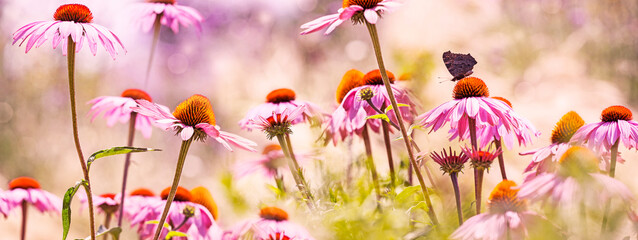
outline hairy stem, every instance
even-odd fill
[[[67,51],[68,73],[69,87],[72,121],[73,133],[75,146],[76,150],[81,166],[83,172],[84,180],[86,181],[87,199],[89,211],[90,232],[91,240],[95,240],[95,225],[93,203],[91,187],[90,183],[89,174],[86,162],[85,162],[80,144],[78,128],[76,106],[74,79],[75,57],[75,51],[76,45],[72,38],[68,37],[67,44]]]
[[[507,176],[506,174],[504,160],[503,152],[502,150],[498,156],[498,159],[500,170],[502,177],[503,180],[507,180]],[[497,149],[503,149],[501,140],[499,140],[495,139],[494,142]]]
[[[156,49],[157,43],[158,43],[161,26],[161,22],[160,21],[163,16],[163,13],[157,15],[156,16],[153,27],[153,36],[150,54],[146,71],[145,79],[145,83],[144,84],[145,88],[148,87],[148,80],[150,76],[150,72],[154,56]]]
[[[179,183],[183,168],[186,156],[190,146],[193,140],[193,136],[190,139],[183,141],[181,146],[180,151],[173,181],[169,195],[166,200],[166,203],[155,233],[154,240],[158,240],[163,229],[164,224],[172,202],[174,199]]]
[[[22,216],[21,229],[21,240],[25,240],[26,238],[26,229],[28,212],[28,204],[24,199],[21,203]]]
[[[414,170],[419,180],[428,209],[428,214],[434,225],[438,225],[438,220],[434,211],[430,197],[421,172],[416,163],[415,157],[410,142],[410,138],[408,135],[403,122],[397,102],[392,91],[383,60],[376,25],[370,23],[366,21],[366,25],[370,34],[375,54],[383,82],[391,102],[391,105],[394,110],[395,116],[397,119],[400,130],[411,162],[414,166]]]
[[[302,171],[299,167],[294,157],[289,148],[290,145],[288,144],[287,139],[285,135],[277,135],[277,138],[283,151],[285,155],[289,160],[288,162],[289,168],[297,186],[309,208],[312,210],[314,209],[314,201],[312,200],[312,196],[302,176],[301,177]]]
[[[131,153],[127,153],[125,157],[125,161],[124,165],[122,185],[121,192],[121,200],[119,209],[119,213],[117,225],[118,227],[122,226],[124,203],[125,205],[126,190],[128,174],[130,163]],[[132,147],[134,139],[137,114],[137,112],[131,112],[130,116],[128,137],[127,146]]]
[[[378,175],[372,154],[372,151],[370,139],[368,131],[368,127],[366,123],[363,128],[362,135],[363,140],[364,142],[366,153],[366,162],[371,172],[373,183],[377,197],[377,201],[381,198],[380,186],[379,184]]]
[[[461,204],[460,193],[458,182],[458,173],[450,173],[450,175],[454,191],[455,195],[456,204],[458,220],[459,222],[459,226],[462,225],[463,221],[463,217]]]

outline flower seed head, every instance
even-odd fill
[[[272,91],[268,94],[266,98],[266,102],[273,103],[289,102],[294,100],[296,99],[296,95],[294,91],[290,89],[286,88],[280,88],[282,89],[277,89]]]
[[[364,85],[383,85],[384,83],[379,69],[377,69],[371,71],[364,75],[364,76],[361,81],[363,86]],[[386,71],[387,76],[390,83],[394,83],[395,81],[395,77],[393,73],[389,71]]]
[[[474,77],[466,77],[457,82],[455,86],[453,91],[453,95],[454,99],[460,99],[472,97],[489,97],[489,91],[485,83],[481,79]]]
[[[612,122],[620,120],[628,121],[632,120],[632,112],[627,108],[626,107],[617,105],[618,106],[612,106],[607,108],[603,110],[601,116],[601,120],[604,122]]]
[[[186,100],[179,104],[172,114],[184,124],[193,127],[200,123],[207,123],[211,125],[215,125],[215,116],[209,99],[201,95],[197,94],[190,97]]]
[[[192,198],[190,191],[180,186],[178,186],[174,199],[174,201],[191,202]],[[167,199],[170,193],[171,188],[169,187],[163,190],[160,195],[163,200]]]
[[[128,89],[123,92],[122,92],[121,96],[124,97],[133,98],[131,99],[137,100],[141,99],[146,100],[150,102],[152,102],[152,99],[149,94],[142,90],[138,89]]]
[[[353,89],[362,85],[361,81],[363,80],[364,75],[361,71],[354,69],[350,69],[352,70],[347,71],[342,78],[342,79],[337,88],[336,93],[336,99],[338,103],[341,103],[349,91]]]
[[[472,149],[466,147],[462,149],[463,153],[468,156],[471,160],[471,164],[473,168],[479,169],[481,170],[485,169],[489,169],[494,159],[502,152],[500,148],[495,149],[492,153],[489,149],[485,151],[480,150]]]
[[[14,179],[9,182],[9,189],[12,190],[17,188],[24,189],[41,189],[40,185],[38,181],[32,178],[28,177],[19,177]]]
[[[373,98],[374,97],[374,93],[371,88],[367,87],[363,89],[362,89],[359,91],[360,97],[362,100],[367,101]]]
[[[495,213],[504,213],[510,211],[518,212],[526,210],[526,202],[523,200],[521,200],[517,197],[518,189],[512,189],[516,187],[516,183],[512,181],[508,180],[504,180],[498,184],[491,193],[488,199],[488,207],[490,212]]]
[[[570,111],[562,117],[556,125],[552,132],[551,139],[551,143],[568,143],[573,135],[575,134],[577,130],[585,124],[584,120],[574,111]]]
[[[455,174],[462,171],[464,164],[468,161],[469,157],[461,151],[459,155],[454,151],[452,151],[450,146],[448,153],[444,148],[440,154],[434,151],[430,153],[430,157],[437,163],[441,166],[441,170],[445,173],[451,174]]]
[[[69,21],[79,23],[91,23],[93,19],[92,13],[87,6],[79,4],[66,4],[59,7],[54,14],[54,20],[61,21]]]
[[[288,220],[288,213],[283,210],[277,207],[265,207],[261,209],[259,214],[261,218],[265,219],[272,220],[279,222]]]

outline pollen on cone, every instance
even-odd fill
[[[30,188],[36,189],[40,189],[41,187],[39,183],[39,182],[32,178],[28,177],[18,177],[9,182],[9,189],[12,190],[17,188],[26,189],[32,189]]]
[[[197,94],[195,94],[184,101],[178,105],[173,113],[174,117],[178,119],[184,124],[190,126],[194,126],[200,123],[207,123],[211,125],[215,125],[215,116],[210,101],[207,97]]]
[[[275,207],[265,207],[260,210],[260,214],[259,214],[261,218],[266,219],[278,221],[283,221],[288,220],[288,213],[283,210],[279,208]]]
[[[216,221],[218,218],[218,208],[209,190],[202,186],[198,186],[200,187],[193,188],[190,192],[192,197],[191,202],[200,204],[201,205],[205,207],[211,214]]]
[[[454,99],[460,99],[472,97],[489,97],[489,91],[485,83],[481,79],[474,77],[467,77],[460,80],[455,86],[453,91],[453,95]]]
[[[577,130],[585,124],[585,122],[575,111],[571,111],[561,117],[552,131],[551,140],[552,143],[568,143],[573,135],[575,134]]]
[[[191,202],[192,198],[190,191],[180,186],[178,186],[174,199],[175,201],[190,202]],[[163,190],[160,195],[163,200],[167,199],[170,192],[171,187],[168,187]]]

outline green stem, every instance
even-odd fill
[[[69,86],[72,121],[73,133],[75,146],[79,159],[83,173],[84,179],[86,181],[87,199],[89,211],[90,231],[91,240],[95,240],[95,225],[93,205],[92,193],[91,189],[88,169],[83,156],[82,150],[80,144],[78,128],[76,106],[74,79],[75,57],[75,51],[76,45],[72,38],[68,37],[67,44],[67,51],[68,73]]]
[[[615,177],[615,171],[617,159],[619,143],[618,139],[611,148],[610,165],[609,172],[609,176],[613,178]],[[602,234],[606,233],[609,214],[611,202],[611,198],[609,201],[607,201],[605,205],[601,228],[601,234]]]
[[[173,181],[169,195],[166,200],[167,201],[165,205],[164,209],[156,230],[155,235],[153,239],[155,240],[159,239],[161,233],[171,204],[174,199],[179,183],[183,168],[186,156],[190,146],[193,140],[193,136],[191,138],[182,142],[178,159],[177,165],[174,176]]]
[[[420,170],[417,165],[412,149],[409,136],[408,135],[401,116],[399,108],[390,85],[390,82],[385,67],[382,56],[376,25],[370,23],[365,21],[367,27],[369,31],[381,75],[393,109],[398,122],[405,145],[407,149],[410,160],[414,167],[415,174],[416,174],[422,189],[428,208],[428,214],[434,225],[438,225],[438,220],[434,211],[429,194]]]
[[[502,142],[499,140],[495,139],[494,142],[497,149],[501,149],[501,151],[499,155],[498,154],[499,165],[502,177],[503,180],[507,180],[507,177],[505,169],[504,158],[502,149]]]
[[[293,155],[290,151],[289,146],[290,146],[286,140],[287,139],[285,135],[277,135],[277,138],[284,154],[289,161],[287,161],[292,175],[295,181],[296,185],[301,193],[304,200],[306,202],[310,209],[314,209],[314,203],[312,200],[312,196],[308,188],[307,190],[307,185],[301,176],[302,172],[295,160]]]
[[[25,240],[26,238],[26,231],[27,219],[28,213],[27,215],[28,205],[27,203],[24,199],[21,203],[22,214],[21,233],[21,240]]]
[[[126,190],[127,180],[129,167],[130,165],[131,153],[127,153],[125,157],[125,161],[124,165],[122,185],[121,192],[121,201],[119,207],[119,213],[117,225],[118,227],[122,226],[124,203],[125,205]],[[127,146],[132,147],[134,139],[136,122],[137,112],[131,112],[130,116],[128,137]]]
[[[153,37],[150,54],[146,71],[144,87],[148,87],[148,81],[153,60],[156,49],[157,43],[158,43],[161,26],[161,22],[160,22],[163,15],[163,13],[156,15],[156,18],[154,22],[153,29]]]
[[[379,184],[378,175],[372,154],[371,144],[367,124],[365,124],[362,131],[362,137],[364,142],[366,153],[366,162],[371,172],[373,183],[377,197],[378,201],[381,197],[380,186]]]
[[[458,182],[458,173],[450,173],[450,175],[454,191],[455,195],[456,204],[458,221],[459,221],[459,226],[462,225],[463,221],[463,217],[461,204],[460,193]]]

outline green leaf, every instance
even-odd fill
[[[375,115],[369,116],[365,119],[381,119],[387,122],[390,122],[390,120],[386,114],[379,114]]]
[[[119,238],[120,233],[121,235],[122,229],[119,227],[115,227],[108,229],[107,229],[102,225],[101,224],[98,228],[96,235],[96,237],[104,236],[107,234],[108,234],[112,235],[113,239],[114,240],[118,240]],[[83,239],[74,239],[77,240],[88,240],[92,238],[89,236]]]
[[[400,108],[401,107],[410,107],[410,105],[406,104],[399,103],[396,105]],[[385,109],[385,110],[386,115],[389,111],[393,109],[393,106],[391,105],[389,106]]]
[[[157,151],[161,151],[161,149],[146,148],[126,147],[113,147],[113,148],[101,150],[94,153],[87,159],[87,168],[91,169],[90,168],[91,163],[97,159],[100,158],[114,155],[131,153],[140,152]]]
[[[420,201],[419,203],[411,207],[406,211],[408,212],[412,212],[415,208],[417,209],[421,209],[425,211],[426,212],[428,212],[429,211],[425,201]]]
[[[70,209],[72,199],[78,190],[81,184],[82,184],[86,181],[82,180],[83,181],[77,181],[75,185],[67,190],[64,196],[63,200],[62,213],[63,235],[63,240],[65,240],[67,237],[69,231],[71,220],[71,207]]]
[[[147,221],[143,224],[155,224],[155,225],[159,224],[159,220],[149,220],[151,221]],[[163,226],[165,228],[170,231],[171,229],[170,225],[166,222],[165,222]]]
[[[416,193],[418,191],[419,191],[421,186],[419,185],[414,185],[416,186],[411,186],[404,189],[395,197],[396,201],[400,202],[404,202],[409,197]]]
[[[169,240],[173,237],[188,237],[188,235],[186,233],[174,231],[170,231],[166,236],[165,240]]]

